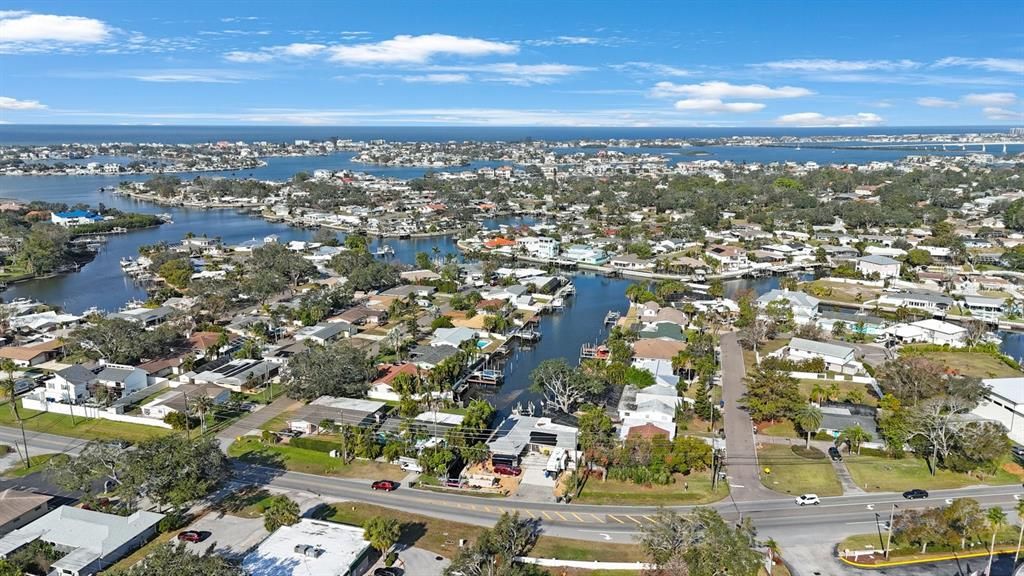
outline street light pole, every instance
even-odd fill
[[[889,558],[890,549],[891,541],[894,525],[894,514],[895,510],[898,506],[894,503],[891,507],[890,516],[889,526],[885,549],[885,559]]]

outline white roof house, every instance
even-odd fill
[[[774,289],[758,297],[757,302],[758,306],[763,309],[771,303],[778,300],[785,300],[791,307],[796,318],[809,319],[816,317],[819,311],[820,299],[802,292],[782,289]]]
[[[138,511],[127,517],[67,506],[61,506],[48,514],[0,539],[0,557],[7,558],[19,549],[37,540],[42,540],[69,552],[51,565],[56,573],[65,576],[89,576],[111,566],[114,562],[144,544],[155,531],[158,524],[165,515],[146,511]]]
[[[932,318],[922,320],[910,323],[910,325],[917,328],[922,331],[925,341],[935,344],[941,345],[946,344],[956,347],[960,347],[966,345],[967,329],[958,325]]]
[[[972,411],[972,415],[1002,423],[1007,429],[1009,438],[1019,444],[1024,444],[1024,377],[1015,377],[1011,378],[997,378],[983,379],[982,383],[990,388],[988,396]]]
[[[349,576],[363,573],[369,566],[370,543],[365,539],[363,528],[303,518],[297,524],[279,527],[242,560],[242,569],[251,576]]]
[[[772,354],[787,357],[798,361],[817,358],[823,359],[828,370],[843,371],[846,367],[855,368],[855,349],[851,347],[840,345],[815,341],[794,337],[787,346]]]

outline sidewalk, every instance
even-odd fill
[[[257,429],[262,425],[282,413],[300,406],[301,402],[282,396],[269,404],[241,418],[230,426],[219,433],[217,437],[222,449],[226,452],[228,448],[237,438]]]

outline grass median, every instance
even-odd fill
[[[421,548],[451,558],[457,554],[460,539],[470,543],[481,533],[482,527],[414,514],[373,505],[355,502],[343,502],[324,507],[318,516],[325,520],[360,526],[371,517],[391,517],[403,524],[400,542]],[[604,542],[592,542],[545,536],[541,536],[529,555],[535,557],[614,562],[626,562],[645,561],[639,546]]]
[[[824,453],[812,448],[810,452],[805,452],[802,446],[772,445],[763,445],[757,450],[762,482],[765,486],[773,490],[793,495],[812,493],[821,496],[842,496],[842,487],[830,461]],[[765,473],[766,468],[771,473]]]

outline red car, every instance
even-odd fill
[[[499,464],[493,466],[493,470],[495,474],[507,476],[519,476],[522,472],[520,467]]]
[[[183,542],[198,543],[202,540],[202,536],[199,532],[195,531],[184,531],[179,533],[177,537],[178,540]]]
[[[393,481],[387,480],[380,480],[372,483],[371,488],[375,490],[393,491],[397,489],[399,485],[398,483]]]

